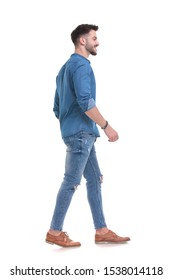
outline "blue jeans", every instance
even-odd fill
[[[62,183],[58,193],[54,212],[50,229],[62,231],[64,220],[72,198],[75,191],[78,185],[80,184],[82,176],[84,176],[86,180],[87,192],[87,196],[91,211],[95,228],[96,229],[102,228],[106,226],[102,205],[101,185],[102,181],[102,175],[100,171],[97,159],[94,144],[97,138],[92,134],[88,133],[83,130],[75,135],[68,137],[64,138],[64,141],[67,147],[66,151],[66,155],[65,170],[64,179]]]

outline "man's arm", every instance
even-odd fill
[[[106,121],[104,117],[101,114],[96,106],[91,109],[85,112],[86,115],[90,118],[97,124],[102,128],[106,125]],[[110,142],[115,142],[119,137],[117,132],[108,124],[106,128],[104,129],[103,129]]]

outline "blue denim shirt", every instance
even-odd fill
[[[91,120],[85,113],[86,111],[91,109],[96,106],[95,100],[96,98],[96,86],[94,74],[90,64],[90,61],[84,57],[78,54],[74,53],[69,59],[62,67],[59,72],[56,78],[56,89],[54,101],[54,106],[53,110],[57,118],[59,119],[61,132],[63,138],[69,136],[73,135],[77,133],[82,130],[92,133],[97,137],[100,136],[99,131],[94,121]]]

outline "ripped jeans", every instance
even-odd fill
[[[95,228],[96,229],[106,227],[102,204],[101,186],[102,180],[102,175],[100,171],[97,159],[94,145],[96,138],[93,134],[83,131],[82,131],[74,135],[63,139],[67,147],[66,152],[65,170],[64,179],[57,195],[56,203],[54,213],[52,219],[51,225],[50,229],[62,231],[64,220],[72,198],[75,191],[78,185],[80,184],[83,175],[86,180],[87,192],[87,196],[91,211]]]

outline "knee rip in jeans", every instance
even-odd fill
[[[79,185],[75,185],[74,187],[74,191],[76,191]]]
[[[103,181],[103,175],[101,175],[100,178],[100,182],[102,185]]]

